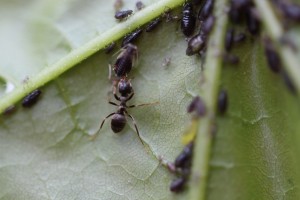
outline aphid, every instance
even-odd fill
[[[161,23],[162,19],[161,21],[161,18],[157,18],[155,19],[148,24],[145,29],[146,32],[150,32],[157,27],[157,25]]]
[[[181,192],[183,189],[185,185],[186,181],[187,180],[183,177],[180,177],[172,181],[170,187],[170,191],[174,192],[178,193],[176,192]]]
[[[235,65],[239,63],[240,61],[239,57],[238,57],[235,55],[229,53],[225,53],[223,56],[223,61],[230,64]]]
[[[170,65],[171,61],[171,57],[165,57],[163,61],[162,66],[166,68]]]
[[[129,72],[131,71],[133,64],[134,60],[137,58],[138,54],[137,46],[134,45],[129,43],[130,44],[128,44],[124,46],[115,63],[113,69],[117,77],[122,78],[122,77],[126,77]]]
[[[188,46],[186,50],[186,55],[189,56],[193,55],[197,53],[198,53],[205,48],[206,44],[206,36],[204,34],[200,33],[201,34],[198,34],[191,38],[188,42]]]
[[[214,0],[207,0],[201,9],[200,9],[198,14],[198,18],[200,21],[204,21],[211,13],[213,8]]]
[[[196,117],[200,117],[205,115],[206,113],[206,108],[205,104],[202,99],[198,96],[196,96],[188,106],[187,108],[187,112],[189,113],[194,112],[196,113]]]
[[[225,38],[225,48],[228,53],[231,49],[233,44],[234,34],[234,30],[231,28],[227,30]]]
[[[286,17],[292,20],[296,21],[300,21],[300,6],[296,4],[292,4],[283,2],[282,3],[278,3],[280,4],[279,7],[283,13],[285,17]]]
[[[38,99],[42,92],[40,91],[42,90],[37,89],[33,91],[26,96],[22,101],[22,106],[28,108],[34,105],[38,100]]]
[[[201,27],[200,33],[201,31],[202,33],[207,35],[208,34],[210,33],[212,29],[214,24],[215,18],[213,15],[210,15],[203,23]]]
[[[137,10],[142,10],[145,6],[142,1],[138,1],[137,0],[136,5]]]
[[[256,16],[255,17],[254,12],[252,8],[248,8],[250,9],[247,9],[246,14],[246,20],[248,31],[253,35],[257,35],[259,33],[260,29],[260,23]]]
[[[104,49],[105,54],[108,54],[113,51],[114,48],[116,44],[115,42],[110,43],[112,44],[107,45]]]
[[[116,11],[120,10],[122,8],[123,4],[123,0],[115,0],[114,7]]]
[[[121,46],[123,47],[128,44],[133,42],[141,35],[142,31],[142,29],[138,29],[134,31],[123,38],[122,44]]]
[[[268,39],[266,39],[265,42],[265,53],[266,57],[269,67],[273,72],[278,73],[281,69],[281,62],[280,58],[278,54],[275,50],[271,43],[272,42]]]
[[[16,110],[16,106],[14,105],[10,105],[12,106],[7,107],[3,112],[2,114],[8,116],[6,115],[10,115],[13,114]]]
[[[235,43],[237,43],[242,42],[246,40],[246,34],[244,33],[241,33],[237,34],[235,37],[234,35],[234,39],[233,39]]]
[[[121,20],[127,17],[133,13],[133,11],[131,10],[124,10],[122,11],[117,11],[115,14],[115,18]]]
[[[221,114],[224,114],[225,113],[227,109],[228,99],[226,90],[222,90],[219,92],[218,101],[218,109]]]
[[[193,34],[196,22],[196,19],[193,13],[193,7],[191,3],[186,3],[183,8],[182,13],[181,25],[181,29],[184,35],[188,37],[189,36],[192,34]]]
[[[191,164],[192,155],[193,151],[193,142],[190,142],[189,144],[185,146],[183,150],[177,157],[174,164],[176,168],[190,168]]]

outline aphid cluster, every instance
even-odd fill
[[[193,35],[194,31],[196,27],[197,23],[200,24],[200,31],[195,35],[189,39],[188,38],[188,43],[186,51],[186,55],[190,56],[196,54],[198,54],[205,50],[206,46],[206,42],[211,31],[213,27],[215,18],[214,17],[211,13],[213,8],[214,2],[213,0],[206,0],[199,10],[197,19],[194,15],[193,4],[191,3],[186,3],[183,8],[182,12],[181,27],[183,34],[188,37],[192,35]],[[198,5],[198,2],[194,2],[195,5]]]
[[[194,146],[193,142],[190,142],[189,144],[185,146],[183,150],[176,158],[174,162],[175,163],[168,163],[168,167],[171,172],[175,174],[176,174],[177,178],[172,181],[170,185],[170,191],[175,192],[177,193],[182,191],[184,188],[186,184],[189,179],[190,174],[191,170],[192,161],[193,147]]]

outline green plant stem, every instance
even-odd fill
[[[195,143],[193,163],[190,185],[190,189],[189,194],[191,200],[201,200],[205,199],[207,183],[207,179],[209,174],[209,165],[211,153],[212,139],[213,134],[212,131],[214,125],[216,105],[216,100],[218,95],[220,78],[221,71],[222,53],[224,44],[224,40],[227,22],[227,14],[225,10],[228,0],[219,0],[215,2],[214,15],[216,16],[216,20],[214,28],[209,40],[207,55],[206,59],[205,68],[203,72],[205,83],[201,86],[203,91],[201,96],[206,103],[207,113],[205,117],[200,119],[199,124],[199,128]]]
[[[299,59],[298,59],[296,54],[292,50],[292,49],[287,46],[281,44],[280,41],[284,34],[283,28],[281,27],[280,22],[276,17],[273,11],[269,1],[263,0],[254,0],[255,3],[259,11],[262,20],[265,26],[268,33],[268,34],[278,47],[278,51],[280,55],[285,67],[287,72],[293,81],[294,84],[297,90],[298,94],[300,94],[300,76]]]
[[[172,9],[184,3],[186,0],[161,0],[156,2],[131,16],[125,22],[121,22],[111,29],[105,32],[77,49],[75,49],[56,63],[44,69],[39,73],[35,76],[31,78],[22,85],[17,87],[10,93],[4,96],[0,101],[0,114],[9,106],[14,104],[33,90],[42,86],[54,79],[95,53],[104,48],[104,47],[112,42],[117,40],[126,34],[132,31],[138,27],[146,23],[165,12],[167,8],[168,9]]]

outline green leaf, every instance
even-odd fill
[[[299,99],[288,91],[280,76],[272,73],[267,67],[261,43],[258,38],[249,38],[246,44],[242,44],[234,49],[234,53],[240,56],[241,63],[237,66],[221,65],[221,55],[225,30],[227,21],[225,12],[227,0],[217,1],[215,10],[217,18],[216,25],[210,38],[206,60],[201,71],[202,61],[198,56],[189,57],[185,56],[186,42],[177,23],[163,23],[153,33],[145,33],[138,39],[139,61],[130,74],[135,94],[130,103],[135,104],[159,102],[158,104],[135,108],[129,110],[136,120],[142,138],[149,148],[145,148],[140,141],[130,120],[126,128],[119,134],[114,134],[110,128],[110,120],[106,121],[96,140],[92,141],[88,137],[97,131],[102,120],[109,114],[116,111],[116,107],[107,103],[108,99],[112,100],[111,83],[108,79],[108,63],[113,60],[112,55],[106,55],[101,49],[106,45],[163,13],[167,6],[171,8],[181,5],[184,1],[175,0],[145,1],[146,7],[123,22],[117,23],[113,17],[113,1],[81,1],[77,0],[55,1],[19,1],[2,0],[0,8],[1,19],[0,34],[1,51],[0,58],[0,75],[2,79],[0,106],[1,111],[20,100],[25,94],[40,86],[43,93],[40,101],[29,110],[17,105],[16,114],[0,117],[0,199],[184,199],[298,199],[299,195],[297,166],[299,166]],[[195,95],[199,95],[205,100],[209,113],[199,121],[199,130],[197,138],[189,189],[181,194],[172,194],[169,190],[169,184],[175,177],[163,166],[159,164],[158,157],[172,162],[182,149],[181,137],[190,123],[190,117],[186,113],[186,107]],[[215,110],[219,86],[228,90],[229,98],[229,109],[225,115],[219,116]],[[123,8],[134,8],[135,1],[126,1]],[[12,84],[16,87],[11,93],[6,94]],[[211,134],[215,124],[217,128],[216,136]],[[170,58],[170,64],[165,67],[165,60]]]

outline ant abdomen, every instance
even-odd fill
[[[127,121],[126,120],[125,116],[121,114],[116,113],[116,115],[115,113],[112,117],[111,124],[111,129],[112,129],[114,133],[118,133],[122,131],[123,130],[125,126]]]

